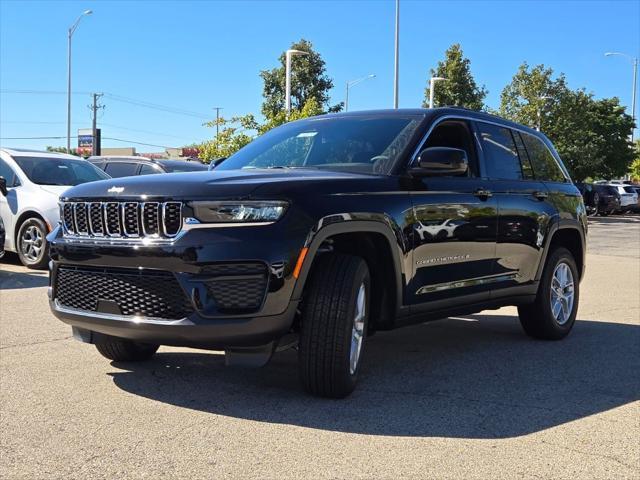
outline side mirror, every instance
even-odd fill
[[[440,175],[452,176],[465,174],[468,169],[468,160],[466,151],[461,149],[446,147],[430,147],[420,152],[417,159],[417,168],[412,169],[412,173],[419,176]]]
[[[7,195],[7,189],[6,182],[5,178],[0,176],[0,193],[4,196],[6,197]]]

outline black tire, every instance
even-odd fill
[[[99,342],[94,343],[96,348],[100,354],[110,360],[118,362],[124,362],[141,361],[149,359],[155,354],[159,347],[158,345],[139,343],[133,341],[104,335]]]
[[[16,250],[22,264],[28,268],[33,269],[46,269],[49,261],[49,245],[46,238],[48,230],[43,220],[36,217],[30,217],[21,224],[16,237]]]
[[[567,336],[575,322],[579,301],[579,276],[575,260],[567,248],[559,247],[549,253],[536,298],[535,303],[519,306],[518,311],[521,324],[526,334],[537,339],[552,340],[559,340]],[[552,296],[551,289],[554,273],[560,264],[565,264],[571,272],[573,283],[573,301],[569,314],[559,320],[552,312]]]
[[[350,394],[355,388],[360,367],[367,329],[370,307],[370,275],[366,262],[360,257],[342,254],[329,254],[317,259],[306,289],[303,304],[298,358],[300,378],[304,387],[309,393],[319,396],[333,398],[343,398]],[[363,311],[362,332],[359,353],[356,357],[355,366],[352,372],[351,357],[352,333],[354,327],[354,320],[357,311]],[[362,285],[364,289],[363,310],[358,310],[357,304]]]

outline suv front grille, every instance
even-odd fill
[[[172,320],[184,318],[194,312],[191,304],[172,273],[164,271],[112,268],[72,267],[62,266],[57,269],[54,285],[55,299],[60,306],[91,312],[99,312],[102,302],[117,306],[121,314],[127,316],[139,316]]]
[[[122,238],[139,238],[143,237],[162,238],[171,238],[176,236],[182,228],[182,204],[178,202],[64,202],[61,206],[61,218],[66,236]]]

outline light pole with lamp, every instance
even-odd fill
[[[285,84],[285,110],[288,117],[291,109],[291,62],[292,56],[308,55],[308,52],[292,49],[286,50]]]
[[[434,108],[434,95],[435,83],[438,81],[443,81],[447,79],[443,77],[431,77],[430,80],[429,104],[429,108]]]
[[[635,124],[636,116],[636,97],[637,85],[638,63],[638,58],[624,53],[618,52],[607,52],[604,56],[622,56],[627,58],[632,61],[633,69],[633,80],[632,103],[631,109],[632,117]],[[631,133],[631,143],[634,139],[634,134],[635,126]]]
[[[537,124],[536,129],[537,131],[541,131],[542,117],[542,108],[538,102],[537,109]],[[542,100],[543,104],[541,105],[546,106],[546,101],[552,98],[552,97],[545,95],[538,97],[538,100]]]
[[[71,145],[70,141],[71,135],[71,47],[72,37],[80,22],[83,17],[92,14],[92,10],[86,10],[80,15],[76,21],[68,30],[68,67],[67,98],[67,153],[71,153]]]
[[[348,111],[349,99],[349,89],[354,86],[359,84],[369,79],[375,78],[376,74],[371,74],[364,77],[355,80],[347,81],[346,84],[345,108],[345,112]]]

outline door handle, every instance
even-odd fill
[[[475,191],[474,195],[480,198],[485,200],[489,198],[493,195],[491,191],[484,189],[480,188]]]
[[[533,196],[537,199],[541,201],[547,199],[548,197],[548,193],[541,191],[537,191],[533,193]]]

